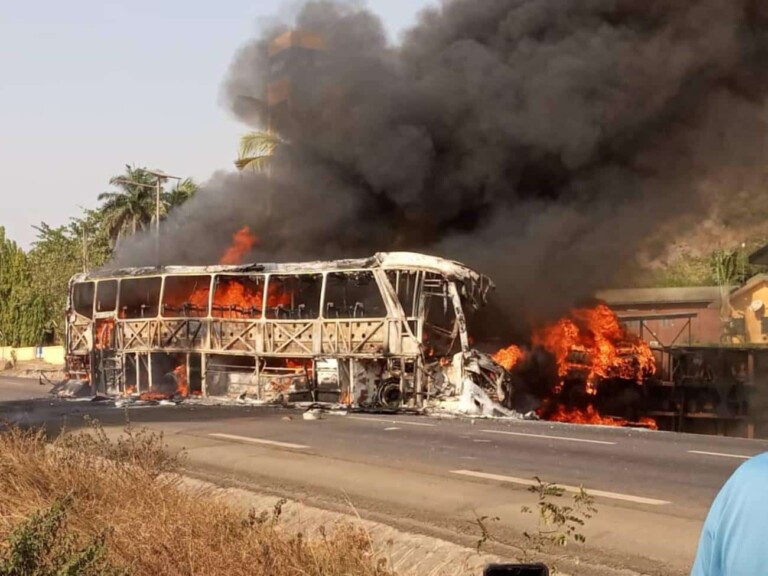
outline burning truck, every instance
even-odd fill
[[[561,319],[534,329],[528,347],[511,345],[496,352],[492,357],[515,377],[516,408],[520,409],[525,396],[529,397],[539,417],[552,421],[615,426],[638,426],[654,429],[658,428],[655,420],[645,415],[648,384],[655,381],[657,376],[657,363],[656,356],[648,343],[635,334],[629,332],[615,313],[603,303],[577,308]]]
[[[466,397],[480,405],[489,399],[498,411],[511,404],[510,373],[488,355],[471,349],[466,317],[482,306],[494,286],[490,279],[459,263],[422,254],[399,252],[379,253],[369,258],[318,262],[267,264],[238,264],[238,245],[248,239],[235,236],[233,247],[216,266],[175,266],[105,270],[78,275],[71,280],[66,328],[67,369],[70,378],[88,382],[92,394],[131,395],[154,399],[206,396],[248,397],[263,402],[300,401],[327,402],[382,409],[419,408],[437,400]]]

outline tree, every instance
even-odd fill
[[[59,338],[61,333],[70,277],[79,272],[85,272],[103,265],[111,256],[110,242],[98,211],[86,210],[82,218],[73,218],[68,225],[54,228],[44,222],[35,227],[38,233],[37,238],[27,256],[31,279],[31,287],[35,295],[39,297],[45,312],[45,331],[51,331]]]
[[[80,253],[82,260],[82,270],[86,272],[94,268],[101,266],[111,258],[113,253],[109,231],[105,221],[104,213],[100,210],[84,209],[82,217],[72,217],[67,228],[67,235],[76,240],[80,248]]]
[[[661,267],[651,271],[643,270],[638,274],[641,279],[640,284],[645,286],[674,287],[699,286],[709,286],[715,283],[712,273],[711,259],[710,255],[698,255],[684,249],[678,256]]]
[[[44,334],[51,331],[61,339],[69,282],[72,276],[104,265],[112,256],[114,246],[121,237],[147,227],[155,218],[156,177],[145,170],[127,165],[125,174],[113,177],[109,182],[117,189],[98,195],[102,205],[93,210],[83,210],[81,216],[73,218],[66,225],[55,227],[43,222],[36,226],[37,237],[28,253],[6,238],[4,229],[0,228],[0,345],[21,346],[40,344]],[[161,189],[161,214],[181,205],[195,194],[198,185],[188,177],[167,191]]]
[[[264,131],[255,131],[246,134],[241,137],[239,153],[238,159],[235,162],[235,166],[241,171],[249,168],[258,171],[263,171],[267,166],[276,149],[285,143],[278,135]]]
[[[156,177],[149,173],[144,169],[127,165],[125,174],[112,177],[109,182],[119,190],[101,193],[97,198],[102,204],[99,208],[110,239],[113,245],[117,244],[121,238],[128,234],[133,234],[149,225],[154,218],[156,208],[155,203],[155,191]],[[162,214],[165,206],[161,206]]]
[[[16,243],[6,238],[5,229],[0,226],[0,333],[3,339],[2,344],[8,346],[34,346],[40,342],[46,323],[46,312],[44,303],[40,295],[34,290],[32,277],[27,256]]]
[[[721,297],[721,306],[720,315],[722,320],[726,321],[730,319],[732,314],[732,308],[730,302],[730,294],[733,283],[737,283],[740,275],[739,270],[739,253],[731,250],[717,250],[711,254],[711,261],[712,273],[720,289]]]
[[[190,199],[198,191],[198,186],[192,178],[187,178],[182,181],[178,182],[172,189],[163,195],[163,201],[166,207],[166,211],[169,211],[180,206]]]

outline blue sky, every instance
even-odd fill
[[[0,0],[0,141],[0,225],[5,226],[10,237],[27,247],[36,235],[31,225],[44,221],[57,226],[79,212],[78,206],[95,207],[97,195],[106,189],[109,177],[122,171],[124,163],[133,163],[204,181],[214,170],[231,168],[239,136],[245,129],[219,103],[219,88],[232,56],[238,47],[256,34],[262,22],[289,9],[292,3],[279,0],[67,0]],[[437,0],[367,0],[365,4],[382,17],[393,40],[415,21],[418,11]]]

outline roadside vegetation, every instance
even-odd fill
[[[696,254],[689,251],[683,251],[674,258],[655,268],[639,270],[635,275],[635,281],[630,283],[637,287],[666,287],[711,286],[727,285],[732,287],[740,285],[754,275],[765,271],[765,267],[749,264],[749,254],[765,245],[768,240],[766,236],[756,236],[736,249],[718,249],[700,254]]]
[[[183,487],[178,473],[181,457],[167,453],[161,435],[128,427],[118,440],[110,440],[97,425],[89,430],[65,435],[49,444],[42,430],[25,431],[13,427],[0,434],[0,576],[127,575],[224,575],[389,576],[385,562],[373,550],[367,533],[351,525],[338,524],[333,530],[311,534],[293,533],[281,527],[282,501],[269,511],[244,511],[231,506],[213,492]]]
[[[582,487],[569,498],[564,499],[565,489],[555,484],[542,481],[539,477],[534,477],[535,484],[527,489],[536,496],[536,503],[532,506],[523,506],[520,511],[524,515],[533,515],[536,519],[534,528],[523,532],[523,542],[514,542],[497,536],[493,528],[493,523],[500,521],[500,517],[483,516],[477,517],[475,521],[480,532],[476,547],[479,552],[487,543],[494,542],[517,550],[521,561],[532,562],[541,558],[542,554],[550,555],[556,561],[565,557],[565,554],[558,554],[558,550],[574,544],[583,544],[587,541],[583,531],[589,520],[598,512],[593,497]],[[556,573],[557,566],[552,564],[551,569]]]
[[[95,209],[83,209],[65,225],[54,227],[44,222],[36,226],[37,236],[29,250],[24,250],[10,238],[6,237],[4,227],[0,227],[0,346],[34,346],[61,341],[68,282],[72,275],[100,267],[110,259],[116,246],[129,236],[153,225],[156,211],[156,177],[144,168],[126,165],[124,173],[112,177],[109,182],[110,188],[97,196],[99,203]],[[197,184],[188,178],[177,182],[161,181],[160,212],[161,220],[192,197],[197,192]]]

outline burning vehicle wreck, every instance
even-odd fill
[[[370,258],[323,262],[140,268],[103,270],[71,279],[66,334],[67,371],[70,379],[87,382],[92,394],[131,395],[154,400],[194,397],[244,397],[263,402],[327,402],[372,409],[420,408],[449,399],[463,399],[464,409],[490,415],[510,413],[499,404],[509,405],[512,396],[509,373],[490,356],[471,349],[466,317],[483,305],[494,286],[490,279],[456,262],[414,253],[379,253]]]

